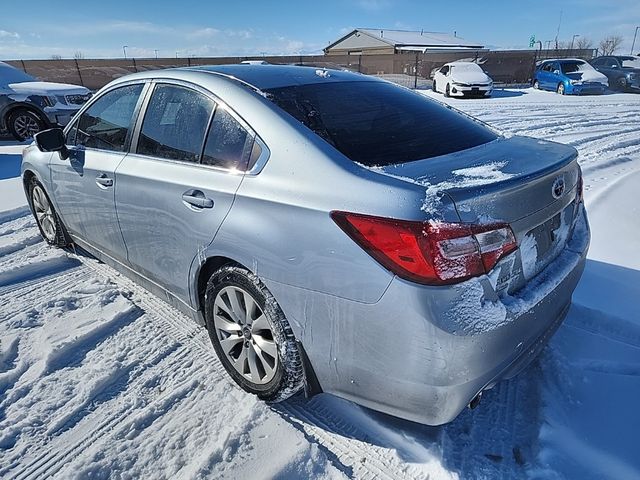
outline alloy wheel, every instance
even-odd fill
[[[31,115],[25,113],[17,116],[14,120],[14,128],[16,133],[25,139],[31,138],[40,131],[40,126],[36,119]]]
[[[233,286],[227,286],[219,291],[214,301],[213,315],[216,335],[227,359],[238,373],[254,384],[263,385],[269,383],[275,376],[278,364],[278,348],[274,339],[272,328],[263,311],[251,294],[239,287]]]
[[[46,195],[40,186],[36,185],[32,191],[32,200],[35,213],[38,222],[46,239],[50,242],[54,242],[56,235],[56,224],[52,207]]]

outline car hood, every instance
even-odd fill
[[[608,86],[608,81],[607,77],[603,74],[595,70],[586,70],[588,71],[576,72],[565,74],[565,76],[573,80],[578,80],[584,82],[594,82],[601,83]]]
[[[464,83],[488,83],[493,80],[487,75],[481,72],[473,72],[463,71],[461,72],[452,72],[451,77],[453,81]]]
[[[16,93],[31,95],[41,95],[45,96],[52,95],[85,95],[90,93],[89,89],[81,86],[66,84],[47,82],[41,82],[22,82],[9,84],[8,87]]]

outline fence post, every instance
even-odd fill
[[[137,66],[135,59],[136,58],[132,58],[132,59],[134,70],[137,74],[138,71]]]
[[[80,81],[80,83],[83,87],[84,85],[83,80],[79,66],[78,59],[74,59],[75,63],[75,64]]]
[[[191,58],[189,57],[187,57],[187,61],[189,68],[191,65]]]
[[[419,56],[419,52],[416,51],[415,59],[414,74],[414,89],[417,89],[418,68]]]
[[[27,73],[26,66],[24,60],[20,60],[24,72]]]
[[[358,55],[358,73],[361,73],[361,68],[362,54]]]

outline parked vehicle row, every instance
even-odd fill
[[[475,405],[483,390],[520,372],[539,352],[566,315],[574,289],[584,268],[589,236],[576,149],[527,137],[502,137],[482,123],[415,92],[374,77],[335,70],[269,65],[235,65],[142,72],[117,79],[95,95],[66,128],[41,131],[24,151],[22,169],[25,191],[44,240],[61,247],[74,243],[117,268],[205,325],[222,365],[241,388],[271,402],[285,399],[303,388],[309,393],[324,391],[402,418],[434,425],[452,421],[468,404]],[[424,178],[430,179],[432,195],[425,196]]]
[[[8,130],[16,140],[23,141],[32,137],[36,133],[47,128],[66,125],[90,97],[91,93],[87,88],[74,85],[39,81],[33,77],[3,62],[0,62],[0,131]]]

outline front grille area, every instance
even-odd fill
[[[68,105],[82,105],[88,101],[90,97],[90,94],[86,94],[84,95],[67,95],[66,94],[65,99]]]

